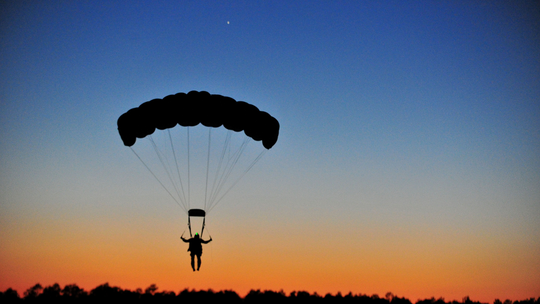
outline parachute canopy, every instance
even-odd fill
[[[205,91],[191,91],[187,93],[179,93],[167,96],[162,99],[154,99],[129,110],[118,118],[117,122],[119,133],[124,144],[130,147],[135,144],[137,138],[143,138],[153,133],[156,129],[163,130],[175,127],[178,124],[185,127],[195,126],[200,123],[205,126],[217,128],[221,126],[236,132],[244,131],[246,135],[257,141],[261,141],[266,150],[272,148],[277,141],[279,133],[279,122],[267,112],[261,111],[255,106],[242,101],[235,101],[233,98],[211,94]]]

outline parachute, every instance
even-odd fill
[[[266,149],[272,148],[277,141],[279,132],[279,122],[273,117],[252,105],[242,101],[237,102],[232,98],[219,95],[211,95],[207,92],[192,91],[187,94],[181,93],[167,96],[162,99],[156,99],[143,103],[137,108],[133,108],[119,117],[118,122],[118,130],[125,146],[133,146],[138,138],[143,138],[153,133],[156,129],[163,130],[175,127],[178,124],[185,127],[195,126],[200,123],[207,127],[219,127],[223,125],[226,129],[232,130],[237,132],[244,131],[246,135],[257,141],[261,141]]]
[[[188,214],[188,225],[191,235],[191,217],[202,218],[201,238],[204,230],[205,217],[252,167],[261,158],[265,151],[272,148],[278,140],[280,126],[278,121],[268,113],[260,110],[254,105],[228,97],[209,93],[205,91],[191,91],[187,93],[179,93],[142,103],[139,107],[130,109],[119,117],[117,122],[119,134],[125,146],[129,147],[171,197]],[[204,196],[204,208],[191,208],[191,163],[195,157],[203,154],[200,149],[192,148],[191,143],[194,136],[189,133],[201,127],[208,130],[207,156],[205,168],[196,168],[206,172]],[[230,178],[241,158],[244,157],[249,140],[261,142],[263,151],[252,159],[232,182]],[[151,166],[133,149],[138,140],[148,139],[154,152],[154,160],[157,165]],[[210,146],[216,141],[212,136],[212,129],[224,129],[222,147],[218,149]],[[213,182],[209,182],[210,176],[210,163],[211,155],[216,155]],[[159,146],[154,138],[155,133],[160,133],[167,142]],[[232,134],[239,134],[243,131],[244,137],[235,147]],[[181,161],[178,147],[182,147],[185,151],[187,163]],[[172,135],[175,129],[186,129],[185,135]]]

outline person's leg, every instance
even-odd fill
[[[191,254],[191,266],[193,270],[194,271],[195,271],[194,260],[195,257],[194,254]]]
[[[197,270],[199,270],[201,265],[201,255],[197,255],[197,259],[198,265]]]

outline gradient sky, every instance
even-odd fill
[[[37,282],[43,285],[75,283],[88,290],[104,282],[130,289],[156,284],[161,290],[204,289],[233,289],[243,296],[249,289],[297,290],[324,293],[396,294],[413,300],[439,296],[451,301],[469,295],[473,300],[520,299],[540,296],[540,10],[539,1],[2,1],[0,5],[0,291],[12,286],[21,293]],[[280,140],[208,216],[207,227],[215,241],[205,246],[201,272],[191,272],[186,245],[179,240],[188,219],[120,139],[115,124],[119,115],[147,100],[198,89],[251,102],[281,122]]]

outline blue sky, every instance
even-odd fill
[[[429,271],[412,289],[399,277],[382,280],[371,271],[360,275],[380,284],[368,285],[352,279],[360,292],[406,291],[419,296],[445,296],[512,297],[513,283],[539,279],[540,226],[540,119],[540,9],[537,1],[444,1],[256,1],[122,1],[106,2],[96,1],[51,2],[2,2],[0,13],[0,240],[4,243],[0,263],[11,267],[0,277],[1,287],[24,286],[55,279],[24,273],[29,266],[21,257],[35,262],[44,247],[32,247],[33,237],[54,241],[60,247],[71,248],[70,237],[61,237],[66,229],[90,240],[108,239],[114,245],[142,233],[159,234],[165,231],[175,239],[159,238],[162,246],[175,242],[186,218],[127,148],[123,146],[116,130],[116,120],[122,113],[148,100],[179,92],[203,90],[252,103],[280,120],[281,130],[279,141],[216,209],[210,229],[223,239],[251,231],[261,231],[247,238],[252,243],[264,236],[275,249],[281,245],[271,233],[309,240],[311,245],[300,244],[294,258],[305,248],[324,248],[316,239],[335,237],[344,251],[358,253],[348,258],[362,260],[376,268],[380,261],[368,257],[388,255],[398,273],[410,273],[412,269],[424,269],[420,262],[407,269],[402,260],[388,253],[391,243],[414,256],[412,248],[429,252],[430,243],[449,249],[432,260],[455,283],[468,276],[452,274],[451,268],[469,265],[455,256],[492,251],[500,260],[490,260],[488,254],[470,258],[484,287],[437,281],[428,292],[419,287],[429,281]],[[61,276],[67,282],[99,282],[118,278],[118,284],[138,284],[121,280],[122,274],[101,273],[87,280],[82,271]],[[335,291],[340,284],[312,283],[296,286],[285,287]],[[523,283],[515,296],[537,296],[539,287]],[[513,265],[514,272],[498,267],[502,260]],[[261,275],[257,286],[274,286]],[[233,286],[249,288],[250,277]],[[493,275],[505,275],[508,280],[488,279]]]

